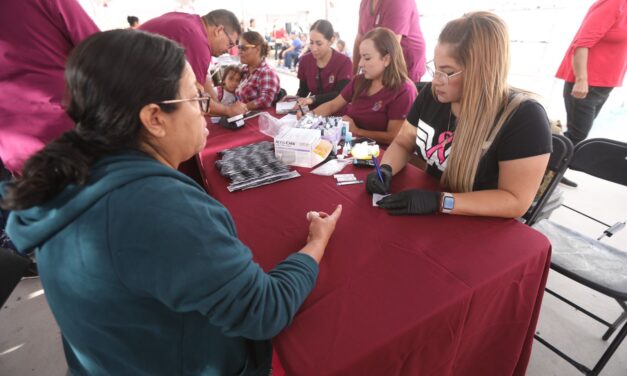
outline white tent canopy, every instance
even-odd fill
[[[554,74],[568,46],[587,10],[594,0],[573,1],[569,0],[446,0],[436,1],[416,0],[420,16],[421,28],[425,37],[427,60],[432,58],[438,34],[446,22],[472,10],[493,10],[507,22],[510,32],[512,59],[510,82],[514,85],[540,94],[551,118],[566,120],[561,95],[563,82],[554,78]],[[183,11],[203,15],[214,9],[223,8],[233,11],[247,26],[249,18],[255,18],[257,30],[262,33],[271,32],[273,26],[284,27],[287,22],[306,31],[315,20],[322,18],[328,19],[351,50],[356,33],[360,0],[334,0],[276,1],[242,0],[223,1],[213,0],[78,0],[102,30],[128,27],[126,16],[135,15],[142,22],[170,11]],[[625,88],[616,88],[601,112],[600,117],[609,112],[624,111],[627,97]]]
[[[357,29],[357,13],[360,0],[320,0],[298,1],[269,1],[247,0],[219,1],[215,0],[79,0],[88,13],[102,30],[127,27],[126,17],[130,15],[137,16],[142,22],[171,11],[181,11],[200,14],[205,14],[214,9],[224,8],[233,11],[248,27],[248,21],[253,17],[256,21],[256,28],[262,33],[271,31],[273,27],[285,27],[285,23],[290,22],[301,27],[305,32],[315,20],[322,18],[328,19],[340,33],[342,38],[351,44]],[[346,17],[350,14],[355,14],[355,17]]]

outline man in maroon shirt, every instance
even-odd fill
[[[171,12],[150,20],[140,26],[140,29],[164,36],[181,44],[186,49],[186,57],[192,68],[198,82],[212,98],[210,112],[217,115],[232,116],[246,112],[245,106],[238,102],[232,106],[224,106],[219,101],[211,79],[207,80],[207,75],[212,56],[219,56],[228,52],[230,48],[235,47],[242,32],[238,19],[231,11],[219,9],[210,12],[203,16],[178,12]]]

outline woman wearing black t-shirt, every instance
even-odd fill
[[[509,63],[509,40],[506,26],[500,18],[490,12],[474,12],[449,22],[440,35],[430,71],[434,78],[415,101],[399,133],[384,155],[381,168],[383,183],[375,172],[369,175],[366,187],[370,193],[388,193],[392,176],[404,168],[411,154],[415,152],[427,163],[427,172],[439,178],[446,192],[433,192],[415,189],[393,194],[379,201],[379,206],[388,209],[391,214],[426,214],[438,211],[451,214],[492,216],[512,218],[522,216],[531,204],[546,168],[551,150],[551,139],[547,117],[543,107],[524,92],[511,88],[507,83]]]

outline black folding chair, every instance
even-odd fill
[[[12,250],[4,248],[0,248],[0,307],[4,304],[21,279],[24,273],[32,261],[27,257],[18,254]]]
[[[286,96],[287,94],[286,90],[284,88],[280,88],[278,92],[276,93],[274,98],[272,102],[272,105],[275,106],[277,102],[278,102]]]
[[[429,81],[424,81],[420,82],[416,82],[415,85],[415,86],[418,92],[420,92],[428,85],[426,84],[432,83]]]
[[[608,340],[618,329],[618,333],[595,366],[591,369],[573,359],[539,336],[535,338],[586,375],[598,375],[627,335],[627,251],[621,250],[601,242],[602,238],[611,236],[625,226],[625,222],[618,222],[612,226],[570,207],[562,205],[607,227],[601,236],[595,239],[546,219],[536,223],[532,226],[546,235],[552,243],[552,251],[551,268],[563,275],[590,288],[616,300],[624,311],[612,324],[606,321],[547,288],[546,291],[609,328],[601,338]],[[589,139],[578,144],[575,148],[573,158],[569,166],[573,170],[580,171],[604,180],[627,186],[627,144],[607,139]]]
[[[557,207],[548,204],[552,199],[553,192],[554,192],[569,165],[573,155],[573,146],[571,141],[563,135],[552,134],[552,151],[541,185],[531,206],[527,212],[521,219],[522,222],[531,226],[537,221],[542,218],[548,217],[551,211]]]

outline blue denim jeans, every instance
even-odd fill
[[[590,86],[588,94],[586,98],[578,99],[571,96],[571,91],[575,83],[565,82],[563,94],[565,106],[567,114],[567,130],[565,134],[572,142],[575,145],[584,140],[588,135],[596,118],[610,94],[613,88],[611,87],[598,87]]]
[[[291,69],[293,64],[295,66],[296,63],[298,58],[299,52],[294,51],[290,51],[285,54],[285,65],[286,67]]]

